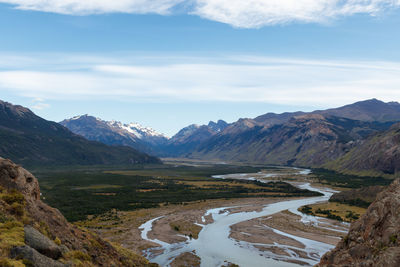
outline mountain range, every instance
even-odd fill
[[[334,109],[276,114],[269,113],[253,118],[243,118],[231,124],[221,120],[203,125],[192,124],[182,129],[170,139],[150,128],[134,123],[125,124],[117,121],[106,121],[88,115],[78,116],[58,123],[47,121],[37,116],[27,108],[0,101],[0,156],[9,158],[20,164],[31,165],[118,164],[161,163],[157,156],[168,157],[183,157],[196,159],[226,161],[323,168],[351,174],[378,176],[396,176],[400,169],[400,104],[396,102],[385,103],[374,98]]]
[[[137,123],[124,124],[117,121],[106,121],[86,114],[86,115],[79,116],[69,119],[63,120],[60,124],[64,126],[76,134],[80,135],[91,141],[96,141],[111,145],[119,145],[132,147],[141,151],[152,152],[153,147],[165,144],[168,140],[168,138],[162,134],[158,133],[154,130],[148,127],[144,127]]]
[[[396,132],[400,121],[400,104],[396,102],[383,102],[376,99],[370,99],[337,108],[310,112],[290,112],[279,114],[269,113],[253,118],[243,118],[233,123],[226,123],[225,121],[211,122],[207,125],[200,125],[192,124],[182,129],[172,137],[168,138],[151,130],[152,134],[147,135],[140,132],[141,127],[128,128],[130,124],[123,125],[119,122],[106,122],[87,115],[78,117],[60,122],[75,133],[79,134],[90,140],[98,141],[111,145],[127,145],[147,152],[154,155],[165,157],[184,157],[196,159],[216,160],[310,167],[321,167],[348,173],[367,175],[392,175],[398,172],[399,168],[396,161],[400,147]]]
[[[37,116],[30,110],[24,107],[0,101],[0,156],[4,158],[8,158],[19,164],[30,165],[71,165],[116,164],[121,165],[126,164],[149,163],[161,163],[158,158],[151,156],[127,146],[110,146],[99,142],[89,141],[81,136],[73,133],[61,125],[57,123],[45,120]]]
[[[137,123],[124,124],[117,121],[106,121],[96,117],[87,115],[83,115],[61,121],[60,124],[66,127],[73,132],[84,137],[89,140],[101,142],[108,145],[120,145],[127,146],[159,156],[178,156],[186,153],[218,133],[223,131],[229,124],[221,120],[217,122],[210,121],[208,125],[201,125],[192,124],[182,129],[175,135],[171,139],[165,136],[148,127],[144,127]]]

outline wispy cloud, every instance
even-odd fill
[[[194,13],[205,18],[229,24],[236,27],[247,28],[257,28],[268,25],[283,24],[294,22],[309,23],[323,23],[342,16],[350,16],[356,14],[365,14],[374,15],[386,10],[400,5],[400,1],[396,0],[249,0],[245,1],[239,0],[197,0],[197,4]]]
[[[164,15],[169,14],[171,9],[180,3],[184,2],[186,0],[107,0],[1,0],[0,3],[6,3],[14,5],[19,9],[49,12],[64,14],[75,15],[103,14],[106,13],[130,13],[141,14],[152,13]]]
[[[53,99],[65,100],[82,99],[111,99],[127,101],[199,102],[204,101],[235,102],[257,102],[292,105],[330,106],[342,104],[373,97],[388,101],[400,101],[400,62],[337,61],[300,59],[270,58],[251,56],[237,56],[214,58],[190,58],[160,59],[161,63],[143,64],[131,63],[146,61],[140,58],[121,57],[108,59],[103,57],[87,56],[84,62],[81,58],[74,63],[77,56],[64,55],[50,56],[44,59],[34,58],[30,60],[22,59],[20,68],[0,71],[0,90],[35,99],[40,97],[43,101],[38,101],[37,108],[45,108],[44,101]],[[64,67],[59,64],[60,60],[69,63]],[[8,63],[0,63],[0,70]],[[29,66],[24,66],[27,61]],[[54,65],[51,63],[54,57]],[[37,62],[36,66],[31,62]]]
[[[37,110],[43,110],[49,108],[50,106],[49,104],[45,103],[45,100],[40,98],[36,98],[31,101],[33,102],[32,109]]]
[[[211,20],[229,24],[236,27],[247,28],[257,28],[269,25],[284,24],[293,22],[310,23],[323,23],[344,16],[350,16],[356,14],[363,14],[376,15],[390,9],[400,7],[400,0],[245,0],[130,0],[49,0],[0,0],[0,3],[5,3],[13,5],[19,9],[49,12],[72,15],[83,15],[113,13],[121,13],[144,14],[150,13],[164,15],[174,14],[175,9],[188,14],[193,14]]]

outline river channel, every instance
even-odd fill
[[[246,221],[275,214],[279,212],[287,210],[302,217],[302,222],[307,223],[312,223],[318,227],[319,218],[302,214],[297,210],[299,207],[327,201],[334,191],[328,188],[317,188],[312,186],[308,183],[295,183],[300,188],[321,192],[323,196],[282,201],[270,204],[264,206],[261,211],[241,212],[231,213],[229,210],[233,207],[224,207],[209,209],[204,216],[211,215],[213,219],[212,223],[207,224],[197,223],[203,227],[199,234],[198,239],[186,239],[188,241],[171,244],[155,239],[150,239],[147,234],[151,231],[153,222],[162,217],[155,218],[145,223],[139,227],[143,239],[156,243],[161,247],[156,250],[163,253],[148,253],[149,260],[163,266],[168,266],[175,257],[185,252],[194,252],[201,260],[201,267],[224,266],[227,262],[236,264],[242,267],[267,266],[301,266],[297,264],[288,262],[288,261],[300,258],[288,245],[273,244],[287,251],[290,256],[275,255],[271,252],[265,251],[261,251],[255,248],[255,244],[240,241],[230,238],[231,226]],[[296,236],[280,231],[276,229],[272,229],[274,233],[294,239],[304,245],[303,251],[307,254],[307,260],[304,261],[310,265],[317,264],[322,255],[334,247],[332,245]],[[263,177],[246,174],[231,174],[213,177],[217,179],[231,178],[235,176],[241,179],[256,179],[262,181],[266,181],[271,174],[267,174]],[[343,232],[343,229],[330,228],[330,230]],[[298,170],[303,174],[307,174],[310,170]]]

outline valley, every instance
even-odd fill
[[[0,215],[0,267],[389,267],[400,267],[400,0],[26,0],[0,0]]]
[[[182,162],[174,160],[157,167],[132,170],[103,170],[103,174],[121,175],[119,179],[132,179],[137,175],[153,179],[172,180],[176,184],[189,186],[190,197],[182,195],[179,201],[166,201],[172,196],[176,197],[173,186],[163,191],[154,186],[141,191],[141,198],[154,201],[152,207],[143,208],[139,206],[113,209],[97,214],[88,214],[85,220],[76,221],[76,224],[87,228],[107,239],[121,244],[125,247],[144,255],[150,260],[165,266],[168,262],[172,266],[178,266],[186,261],[197,262],[194,266],[216,266],[224,262],[213,262],[223,259],[233,263],[240,262],[239,266],[247,266],[242,260],[222,253],[213,261],[207,263],[208,252],[204,252],[204,242],[232,247],[226,251],[235,251],[239,249],[238,255],[259,251],[263,255],[255,257],[261,260],[268,260],[277,264],[277,260],[286,266],[290,263],[297,265],[306,265],[315,264],[323,254],[334,246],[347,231],[348,224],[334,220],[310,216],[298,211],[302,206],[317,203],[325,204],[332,194],[331,190],[323,189],[329,186],[343,190],[350,190],[352,178],[348,180],[350,187],[338,187],[332,173],[325,177],[303,169],[266,166],[247,166],[231,164],[215,164],[211,162],[187,161]],[[117,181],[116,176],[111,176],[100,185],[93,184],[97,179],[92,181],[79,179],[85,185],[85,195],[89,196],[88,192],[97,192],[95,196],[101,191],[103,197],[114,199],[114,203],[118,203],[119,188],[114,188]],[[206,229],[218,226],[212,226],[220,220],[229,220],[229,227],[224,226],[225,237],[215,238],[222,230],[217,228],[211,232],[209,237],[214,241],[199,241],[207,238]],[[307,191],[297,191],[296,187],[321,192],[315,196]],[[47,188],[51,179],[46,177],[41,181]],[[201,190],[203,197],[196,199],[196,190]],[[205,194],[208,190],[220,192],[217,195]],[[294,187],[283,186],[282,181],[290,182]],[[348,206],[346,210],[360,211],[356,207]],[[164,201],[157,203],[155,196],[159,197]],[[271,189],[271,182],[280,186]],[[43,189],[44,195],[48,197],[50,192]],[[229,216],[238,216],[232,223]],[[381,183],[378,178],[374,183]],[[129,192],[134,195],[134,189]],[[76,179],[73,184],[78,184]],[[217,242],[229,242],[220,244]]]
[[[399,124],[394,121],[400,104],[368,100],[332,110],[298,113],[268,114],[252,119],[243,119],[231,124],[220,121],[200,126],[194,124],[184,128],[170,139],[150,129],[135,123],[124,124],[114,121],[106,121],[86,115],[63,121],[74,133],[59,124],[42,119],[28,109],[0,101],[0,118],[3,155],[29,167],[41,185],[40,200],[57,209],[76,227],[92,232],[117,249],[121,246],[133,253],[128,260],[137,259],[145,265],[178,266],[257,266],[265,264],[276,266],[308,266],[317,264],[323,255],[345,240],[351,223],[356,223],[368,213],[367,208],[382,191],[397,177],[399,143]],[[376,117],[367,111],[372,106],[392,116]],[[75,260],[66,254],[56,259],[63,262]],[[358,116],[355,109],[362,109],[363,118]],[[96,261],[86,256],[80,262]],[[62,152],[53,157],[54,149]],[[14,175],[5,170],[5,177]],[[356,117],[346,116],[348,110]]]

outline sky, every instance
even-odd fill
[[[125,123],[136,122],[170,136],[189,124],[203,124],[220,119],[232,122],[245,117],[254,117],[268,112],[303,111],[335,107],[372,98],[388,101],[400,101],[400,0],[142,0],[0,0],[0,100],[29,107],[38,115],[48,120],[57,121],[83,114],[89,114],[107,120],[117,120]]]

